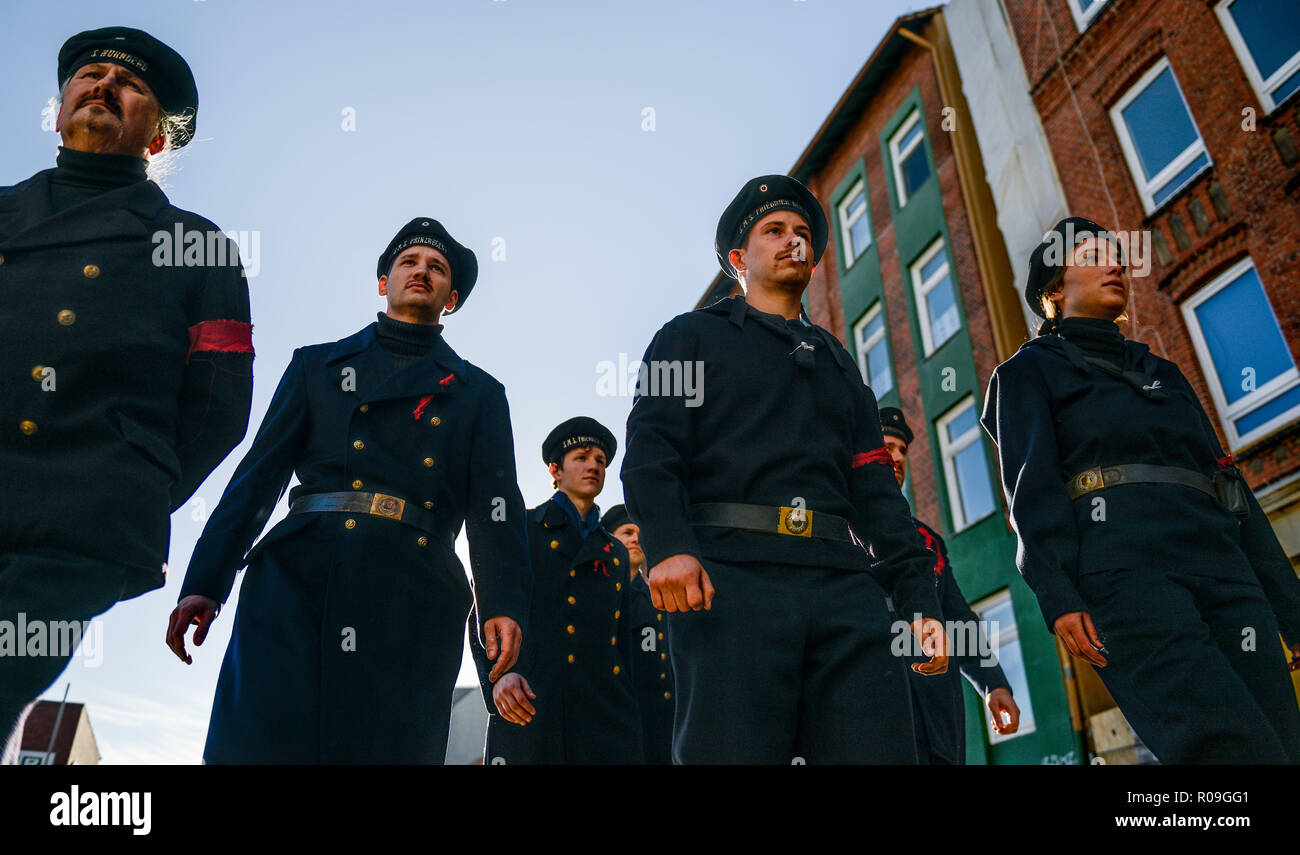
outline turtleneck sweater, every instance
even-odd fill
[[[147,180],[146,162],[143,158],[126,155],[103,154],[86,152],[60,147],[56,160],[56,167],[50,178],[51,200],[55,213],[60,212],[106,192]]]
[[[443,324],[417,324],[399,321],[381,312],[377,314],[378,326],[376,333],[379,342],[389,359],[392,374],[402,370],[422,358],[433,346],[442,332]]]
[[[1116,323],[1109,320],[1085,317],[1068,317],[1061,320],[1058,330],[1058,335],[1079,347],[1085,354],[1105,359],[1120,369],[1124,368],[1125,340]]]

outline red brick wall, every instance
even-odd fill
[[[1226,266],[1250,254],[1295,358],[1300,359],[1300,163],[1284,161],[1285,142],[1273,139],[1279,129],[1300,145],[1296,98],[1267,118],[1209,0],[1113,0],[1081,35],[1064,0],[1004,0],[1072,214],[1123,230],[1150,230],[1167,244],[1169,260],[1154,259],[1150,277],[1133,279],[1128,337],[1147,343],[1153,351],[1178,364],[1191,382],[1223,439],[1217,415],[1179,305]],[[1109,115],[1109,109],[1160,56],[1167,56],[1214,165],[1150,217],[1145,213]],[[1300,468],[1300,427],[1298,423],[1256,442],[1238,457],[1256,488]],[[1243,108],[1253,108],[1257,130],[1243,130]]]

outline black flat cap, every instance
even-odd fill
[[[813,265],[818,263],[824,251],[828,237],[828,225],[820,203],[807,187],[796,179],[783,175],[766,175],[753,178],[745,184],[720,217],[715,236],[715,252],[723,272],[734,279],[738,277],[728,258],[730,250],[743,247],[747,234],[761,218],[777,210],[792,210],[804,218],[812,233]]]
[[[601,525],[608,531],[612,533],[619,527],[633,522],[624,504],[619,504],[612,507],[605,513],[601,519]]]
[[[607,465],[612,462],[617,450],[617,442],[613,434],[605,427],[594,419],[583,416],[568,419],[550,432],[542,446],[542,456],[545,463],[561,463],[565,454],[571,449],[586,445],[595,445],[605,452]]]
[[[882,407],[879,411],[882,433],[891,436],[901,439],[904,443],[910,446],[914,437],[913,432],[909,427],[901,410],[895,407]]]
[[[1056,224],[1044,237],[1043,241],[1030,253],[1029,272],[1024,294],[1032,311],[1040,317],[1046,318],[1041,303],[1042,294],[1059,268],[1064,267],[1072,257],[1073,249],[1083,240],[1094,237],[1104,238],[1112,242],[1119,250],[1120,264],[1125,264],[1119,240],[1113,233],[1093,221],[1079,217],[1067,217]]]
[[[458,300],[455,308],[445,314],[451,314],[464,306],[477,279],[478,269],[476,257],[473,251],[458,243],[437,220],[427,217],[417,217],[404,226],[393,238],[378,259],[376,275],[378,279],[388,274],[395,259],[404,250],[412,246],[421,245],[435,249],[446,257],[451,268],[452,289],[458,291]]]
[[[76,71],[89,63],[109,62],[124,66],[145,81],[166,113],[181,116],[183,128],[172,142],[175,147],[181,147],[188,143],[195,133],[198,104],[197,88],[190,67],[179,53],[154,37],[140,30],[126,27],[108,27],[78,33],[67,40],[59,51],[57,66],[58,83],[60,87]]]

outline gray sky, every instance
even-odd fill
[[[227,230],[246,233],[256,355],[253,409],[248,437],[195,494],[211,511],[251,440],[294,347],[345,337],[372,321],[383,305],[374,281],[374,260],[396,230],[415,215],[434,216],[479,256],[481,275],[467,307],[447,320],[445,337],[458,352],[502,381],[510,401],[521,490],[529,507],[550,496],[550,480],[540,459],[540,441],[562,419],[583,413],[604,422],[622,440],[631,398],[596,394],[599,363],[639,360],[653,333],[672,316],[690,309],[718,270],[711,245],[717,217],[746,179],[788,170],[895,17],[923,5],[883,0],[630,0],[626,1],[444,0],[437,2],[254,2],[250,0],[125,0],[115,3],[7,1],[0,43],[10,94],[0,115],[0,186],[53,166],[58,136],[42,128],[41,109],[56,90],[55,61],[60,44],[76,31],[117,24],[142,28],[179,50],[193,68],[201,95],[197,134],[166,189],[174,204],[206,216]],[[114,607],[100,622],[97,652],[83,651],[44,697],[57,700],[71,680],[70,700],[86,702],[105,763],[198,763],[238,589],[190,668],[177,661],[162,640],[203,515],[198,501],[174,514],[167,587]],[[620,503],[621,447],[599,504]]]

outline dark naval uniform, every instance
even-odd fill
[[[245,434],[251,400],[253,355],[248,291],[236,248],[210,221],[172,205],[158,186],[147,180],[142,158],[60,150],[58,165],[0,193],[0,287],[6,298],[0,320],[0,391],[4,399],[0,442],[0,619],[89,620],[117,602],[163,586],[170,539],[170,513],[181,506]],[[63,669],[67,656],[0,657],[0,742],[22,706],[43,691]],[[216,235],[225,264],[157,266],[151,234],[177,231]]]
[[[632,667],[635,691],[642,718],[643,746],[646,765],[670,765],[672,761],[672,733],[675,710],[675,682],[672,662],[669,655],[668,624],[664,613],[654,608],[649,587],[642,575],[638,574],[631,580],[631,609],[633,634]]]
[[[920,542],[888,461],[875,400],[851,358],[831,332],[757,311],[736,296],[673,319],[657,333],[643,357],[652,378],[658,365],[703,366],[701,406],[667,389],[639,389],[627,425],[627,450],[621,473],[628,509],[641,528],[640,537],[650,569],[672,555],[693,554],[707,571],[717,593],[710,610],[667,614],[676,685],[675,762],[791,763],[797,756],[808,762],[916,762],[904,664],[890,652],[891,626],[887,594],[904,614],[938,615],[929,556]],[[777,507],[801,506],[813,512],[811,531],[786,533],[693,523],[701,503],[738,503]],[[843,517],[882,559],[874,570],[859,543],[816,537],[818,512]]]
[[[1098,672],[1138,735],[1164,763],[1248,763],[1300,761],[1300,713],[1276,639],[1280,627],[1288,642],[1300,641],[1300,584],[1266,517],[1247,487],[1243,498],[1250,517],[1241,520],[1210,492],[1189,484],[1152,481],[1142,477],[1115,484],[1108,467],[1138,464],[1171,467],[1204,486],[1219,471],[1234,472],[1196,395],[1176,365],[1151,354],[1145,344],[1124,340],[1113,322],[1087,318],[1065,318],[1057,334],[1039,335],[993,372],[981,421],[999,448],[1003,484],[1019,544],[1018,567],[1037,596],[1048,627],[1067,612],[1088,611],[1105,646],[1108,665]],[[1069,489],[1087,488],[1072,500]]]
[[[1007,677],[994,658],[987,662],[981,658],[978,651],[985,648],[980,620],[970,607],[960,589],[951,568],[945,543],[940,535],[927,525],[913,518],[914,525],[934,558],[934,579],[943,619],[955,648],[950,657],[948,671],[943,675],[926,676],[910,670],[909,679],[912,692],[914,722],[917,732],[918,753],[923,764],[965,764],[965,718],[963,692],[959,677],[965,677],[983,699],[997,688],[1011,689]]]
[[[525,627],[529,588],[524,508],[517,484],[507,399],[502,384],[455,353],[435,326],[423,326],[429,337],[426,353],[393,371],[394,356],[376,339],[384,320],[340,341],[296,349],[253,444],[232,479],[195,549],[181,594],[226,600],[237,572],[247,564],[238,610],[216,691],[204,757],[210,763],[442,763],[445,756],[452,694],[461,659],[465,621],[475,594],[483,616],[509,616]],[[375,493],[374,503],[361,510],[292,512],[312,495],[340,491]],[[291,513],[248,552],[294,474],[301,483],[290,492]],[[467,527],[475,586],[473,594],[452,545],[463,524]]]
[[[489,715],[484,763],[527,764],[638,764],[642,762],[640,717],[633,689],[630,665],[632,622],[628,576],[629,557],[625,546],[598,524],[584,537],[561,506],[558,495],[528,512],[528,536],[533,576],[533,589],[527,632],[513,671],[525,678],[535,694],[536,715],[523,727],[505,720],[497,713],[488,676],[492,667],[479,639],[471,634],[471,645]],[[588,513],[600,517],[595,506]]]

